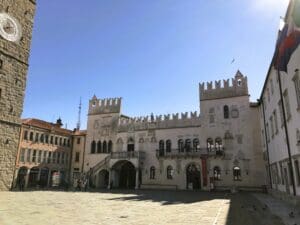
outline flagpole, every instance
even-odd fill
[[[281,105],[283,113],[282,112],[283,116],[285,131],[287,147],[288,152],[289,160],[290,167],[288,168],[292,177],[291,178],[293,189],[293,193],[295,197],[296,195],[296,190],[294,177],[294,173],[292,160],[290,146],[289,137],[288,133],[287,122],[285,112],[285,108],[283,98],[282,85],[281,81],[281,77],[279,69],[277,69],[277,73],[279,85],[280,93]],[[281,174],[282,176],[284,175],[282,174]]]

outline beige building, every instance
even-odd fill
[[[219,81],[200,84],[200,115],[197,111],[188,113],[131,118],[121,114],[121,98],[109,99],[99,99],[95,96],[90,100],[88,118],[84,159],[84,172],[90,174],[90,182],[93,186],[101,188],[143,188],[178,189],[197,189],[208,190],[213,186],[217,189],[254,189],[261,188],[266,182],[260,134],[259,109],[258,103],[250,103],[247,82],[247,78],[238,71],[233,79],[229,80]]]
[[[72,137],[73,137],[72,151],[71,168],[70,174],[71,180],[71,184],[75,187],[77,183],[77,180],[83,177],[84,173],[83,174],[84,158],[84,154],[86,139],[86,131],[76,130],[75,130]]]
[[[292,196],[300,196],[300,76],[299,72],[300,64],[300,48],[298,47],[293,53],[287,66],[287,72],[281,71],[279,72],[274,68],[275,56],[272,60],[264,85],[261,95],[260,104],[261,135],[263,142],[263,149],[265,157],[265,167],[269,174],[269,182],[273,192],[283,197]],[[292,24],[291,12],[293,7],[293,2],[292,0],[290,6],[287,12],[285,21],[288,25]]]
[[[62,121],[59,119],[56,124],[36,119],[23,119],[22,123],[19,150],[17,157],[15,174],[14,179],[14,187],[19,187],[23,181],[25,185],[25,188],[29,187],[33,188],[38,187],[51,187],[62,186],[69,182],[70,164],[72,145],[72,131],[62,128]]]
[[[1,0],[0,3],[0,73],[0,191],[5,190],[9,190],[12,184],[15,163],[18,149],[21,124],[21,114],[23,110],[23,103],[27,77],[28,65],[28,61],[30,50],[30,46],[32,34],[32,29],[36,5],[35,0]]]

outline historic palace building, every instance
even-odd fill
[[[219,81],[200,84],[200,115],[197,111],[188,113],[131,118],[121,114],[121,98],[107,99],[99,99],[95,96],[90,100],[88,118],[84,159],[84,172],[90,176],[90,184],[95,187],[120,188],[198,189],[208,190],[213,186],[217,189],[254,189],[261,188],[266,182],[266,176],[263,159],[260,133],[259,110],[259,104],[249,102],[247,78],[238,71],[233,79],[229,80]]]
[[[51,123],[36,119],[23,119],[22,123],[19,149],[17,157],[16,167],[14,179],[14,187],[18,187],[23,182],[25,187],[52,187],[64,185],[69,182],[70,165],[70,161],[72,150],[72,131],[62,128],[62,122],[59,118],[56,124]]]
[[[21,127],[21,114],[23,110],[23,103],[27,77],[28,66],[28,62],[32,33],[32,29],[36,5],[35,0],[1,0],[0,3],[0,191],[7,190],[11,187],[13,179],[14,169],[17,153],[19,143],[19,139]]]

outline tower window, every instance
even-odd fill
[[[76,152],[75,158],[75,162],[79,162],[80,154],[79,152]]]
[[[224,119],[228,119],[229,117],[229,108],[226,104],[223,109],[224,117]]]
[[[92,141],[91,146],[91,154],[94,154],[96,151],[96,142],[94,141]]]

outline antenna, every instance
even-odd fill
[[[81,122],[81,115],[82,103],[81,96],[80,98],[79,108],[78,115],[77,130],[79,131],[80,130]]]

